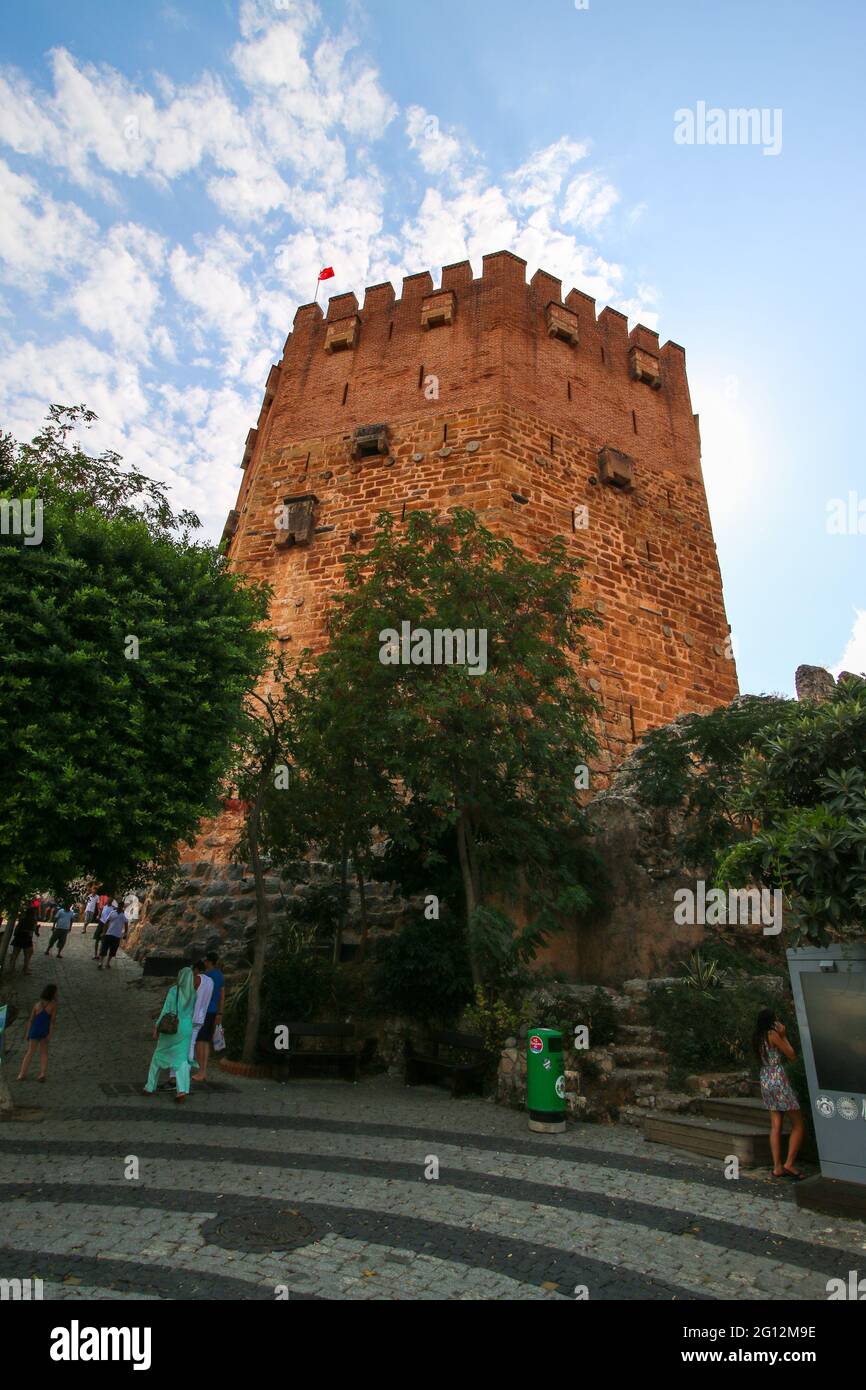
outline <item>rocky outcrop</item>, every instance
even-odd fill
[[[187,873],[169,888],[156,887],[149,895],[137,928],[131,935],[131,946],[138,959],[154,952],[192,956],[215,948],[229,969],[241,966],[248,958],[248,944],[256,927],[255,888],[251,870],[242,864],[202,861],[187,865]],[[265,893],[274,932],[289,924],[293,906],[299,903],[313,885],[334,882],[335,873],[331,864],[310,860],[294,867],[291,878],[269,873],[265,880]],[[399,925],[413,904],[395,897],[391,886],[373,882],[365,886],[369,927],[375,933],[388,932]],[[360,907],[357,890],[350,892],[348,924],[343,940],[348,955],[357,944],[360,932]]]
[[[804,664],[798,667],[795,674],[795,686],[797,699],[801,701],[811,701],[817,703],[823,703],[832,698],[835,689],[836,683],[831,673],[824,668]]]

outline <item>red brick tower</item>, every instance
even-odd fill
[[[639,325],[629,334],[625,316],[608,307],[596,318],[594,300],[574,289],[562,300],[560,281],[539,270],[527,285],[524,262],[506,251],[484,257],[482,277],[474,279],[468,261],[444,268],[438,291],[428,272],[405,278],[399,301],[390,283],[367,288],[362,308],[353,293],[332,297],[326,316],[317,304],[299,307],[279,365],[271,368],[257,425],[248,435],[239,498],[223,532],[234,567],[273,585],[272,625],[289,656],[323,643],[328,596],[342,583],[344,555],[369,543],[377,513],[386,508],[403,518],[413,508],[473,507],[492,528],[531,551],[556,533],[585,558],[582,602],[594,606],[604,625],[588,633],[592,658],[586,677],[601,703],[601,766],[593,773],[592,791],[645,731],[687,711],[708,711],[736,696],[737,682],[701,468],[697,422],[691,408],[683,349]],[[148,905],[143,942],[215,939],[239,949],[251,921],[250,883],[227,861],[239,834],[239,814],[229,806],[183,855],[189,877],[177,892]]]
[[[289,654],[322,643],[327,597],[341,582],[343,555],[368,543],[377,512],[466,505],[482,513],[487,524],[529,550],[558,533],[586,559],[584,594],[605,625],[591,634],[590,685],[603,703],[602,736],[607,766],[617,761],[643,732],[685,711],[707,711],[738,693],[719,571],[701,472],[698,426],[691,407],[683,349],[640,325],[629,333],[625,316],[608,307],[596,318],[594,300],[574,289],[562,300],[561,281],[539,270],[527,285],[524,261],[506,251],[484,256],[482,277],[474,280],[469,262],[444,267],[438,291],[428,271],[405,278],[399,301],[390,282],[366,289],[362,308],[353,293],[332,297],[326,316],[317,304],[299,307],[279,365],[271,369],[257,426],[248,436],[238,501],[225,526],[231,561],[242,572],[265,578],[274,586],[273,624]]]

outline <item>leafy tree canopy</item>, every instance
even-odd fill
[[[774,696],[744,696],[707,714],[689,714],[647,734],[630,762],[638,795],[647,805],[683,812],[678,821],[677,850],[683,864],[710,869],[720,854],[750,831],[748,820],[744,821],[737,802],[745,753],[761,733],[780,728],[797,716],[797,702]]]
[[[38,497],[43,502],[42,543],[31,544],[7,527],[0,537],[0,729],[4,790],[0,835],[0,901],[10,904],[32,887],[60,887],[79,876],[91,877],[117,889],[174,863],[176,843],[193,837],[201,817],[217,808],[216,794],[239,730],[244,693],[255,682],[265,659],[267,636],[260,626],[267,613],[267,593],[231,574],[217,549],[190,539],[197,522],[190,512],[174,516],[161,485],[122,468],[113,453],[93,458],[69,438],[72,429],[95,418],[86,410],[53,407],[44,430],[29,444],[0,440],[0,498]]]
[[[744,757],[736,808],[738,815],[755,823],[757,832],[728,851],[717,869],[721,884],[736,887],[748,881],[782,889],[792,909],[798,939],[822,944],[831,936],[850,933],[862,936],[866,921],[866,679],[849,677],[837,685],[832,700],[819,704],[805,702],[796,706],[797,716],[778,729],[761,733]]]
[[[648,735],[634,759],[636,788],[647,804],[683,811],[678,847],[685,863],[707,869],[720,886],[737,889],[754,885],[783,891],[794,929],[790,940],[822,942],[846,932],[861,933],[866,922],[866,679],[850,677],[836,685],[832,699],[823,703],[747,696],[707,715],[690,715]]]
[[[442,521],[424,510],[411,513],[404,528],[388,513],[380,514],[371,550],[347,560],[347,587],[333,599],[329,628],[330,644],[316,665],[309,689],[313,717],[307,721],[299,759],[305,773],[303,746],[320,748],[306,768],[328,766],[327,792],[338,807],[344,795],[369,844],[375,826],[404,854],[414,852],[439,872],[443,854],[457,850],[473,971],[480,978],[482,955],[497,956],[515,932],[495,901],[515,892],[529,904],[532,915],[518,949],[527,953],[560,924],[560,914],[585,909],[586,826],[575,792],[574,769],[596,750],[590,720],[594,705],[576,670],[587,655],[583,629],[594,617],[576,602],[580,563],[558,539],[533,558],[490,532],[471,510],[461,509]],[[413,630],[484,633],[487,663],[477,664],[396,660],[389,632],[402,634],[404,622]]]

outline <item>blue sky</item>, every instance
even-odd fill
[[[586,9],[569,0],[369,0],[365,5],[301,0],[181,0],[141,5],[30,0],[0,11],[0,417],[17,435],[32,433],[50,401],[87,402],[102,417],[94,438],[171,483],[178,503],[195,507],[215,536],[235,498],[244,438],[258,411],[266,374],[322,264],[335,265],[332,294],[453,261],[506,247],[555,274],[685,345],[694,406],[701,416],[705,471],[742,689],[789,691],[799,662],[866,670],[866,488],[861,419],[864,186],[864,6],[845,0],[823,7],[800,0],[590,0]],[[676,143],[676,114],[700,104],[781,112],[777,154],[757,143]],[[835,499],[844,501],[855,525],[832,521]]]

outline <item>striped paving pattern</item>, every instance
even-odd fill
[[[42,1278],[47,1298],[251,1299],[591,1299],[692,1300],[745,1298],[783,1300],[825,1298],[827,1281],[863,1264],[866,1228],[797,1211],[791,1188],[751,1174],[729,1182],[719,1167],[645,1145],[633,1129],[580,1125],[563,1136],[531,1136],[523,1116],[475,1099],[456,1102],[433,1088],[404,1088],[396,1078],[373,1078],[355,1087],[342,1082],[269,1083],[219,1076],[219,1084],[178,1107],[166,1092],[149,1102],[130,1091],[145,1075],[150,1048],[148,1020],[162,999],[128,958],[112,976],[95,970],[86,955],[88,944],[77,931],[62,962],[39,957],[26,993],[17,987],[23,1011],[48,977],[60,982],[60,1015],[47,1084],[16,1087],[16,1099],[44,1109],[42,1119],[0,1126],[0,1278]]]

